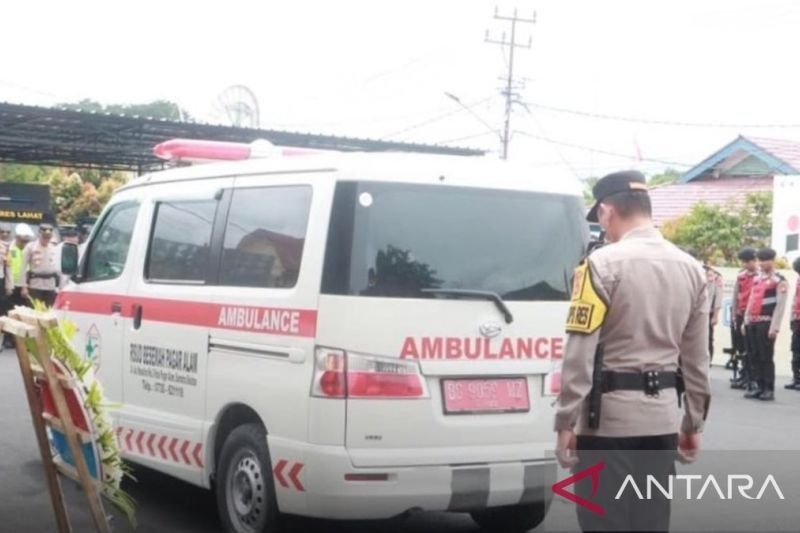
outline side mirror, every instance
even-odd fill
[[[61,273],[68,276],[73,276],[78,273],[79,258],[78,245],[71,243],[63,243],[61,247]]]

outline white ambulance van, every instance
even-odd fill
[[[249,145],[174,140],[156,148],[162,156],[230,161],[180,167],[136,178],[117,192],[97,222],[72,282],[60,295],[56,307],[80,326],[77,343],[95,361],[108,396],[121,406],[113,415],[125,459],[216,491],[220,518],[230,532],[274,532],[279,513],[338,519],[379,519],[417,511],[468,512],[487,531],[521,531],[536,526],[546,515],[554,472],[552,427],[572,273],[589,241],[578,182],[537,176],[528,169],[486,158],[367,153],[250,157]]]

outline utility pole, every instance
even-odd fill
[[[502,137],[502,159],[508,159],[508,148],[510,136],[510,123],[515,94],[513,91],[514,87],[514,76],[513,72],[515,53],[515,48],[525,48],[530,49],[532,45],[532,39],[529,35],[528,44],[522,44],[516,42],[516,27],[517,23],[523,23],[536,24],[536,14],[534,11],[532,19],[518,17],[517,9],[514,9],[513,16],[504,16],[499,14],[498,8],[495,9],[494,19],[510,23],[510,39],[506,41],[506,32],[504,31],[500,40],[492,39],[491,40],[489,30],[487,30],[485,40],[487,43],[496,44],[509,49],[507,78],[505,80],[505,88],[501,92],[506,98],[504,131]]]

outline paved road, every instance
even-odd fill
[[[17,533],[54,531],[54,524],[28,412],[24,399],[15,355],[7,351],[0,355],[0,464],[0,532]],[[786,428],[795,430],[800,414],[800,392],[778,390],[777,402],[769,404],[741,399],[739,393],[727,388],[727,373],[715,368],[713,375],[714,398],[707,428],[705,447],[718,450],[755,449],[767,450],[798,449],[800,442],[787,440]],[[214,499],[210,493],[146,469],[136,471],[138,483],[130,483],[127,488],[138,503],[139,532],[211,533],[219,531]],[[413,516],[407,519],[376,522],[333,522],[295,518],[287,519],[287,532],[361,533],[371,532],[458,533],[474,532],[478,529],[467,516],[431,513]],[[78,512],[82,496],[68,480],[64,484],[76,532],[92,530],[88,515]],[[115,531],[130,531],[120,518],[115,518]]]

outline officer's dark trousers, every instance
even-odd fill
[[[749,326],[744,326],[746,350],[744,359],[745,363],[745,372],[748,385],[752,384],[755,385],[758,378],[757,358],[754,326],[748,325]]]
[[[743,323],[745,319],[741,316],[737,316],[735,319],[734,326],[732,330],[732,346],[736,354],[746,354],[746,341]]]
[[[629,437],[625,438],[581,436],[576,437],[579,462],[573,471],[577,473],[600,462],[604,463],[595,494],[590,477],[575,483],[575,494],[601,506],[604,511],[603,517],[583,506],[577,505],[578,520],[582,531],[644,531],[665,532],[669,530],[671,502],[657,490],[653,490],[650,499],[639,499],[632,487],[628,485],[619,498],[615,499],[626,480],[630,474],[641,491],[646,490],[648,475],[653,477],[661,486],[668,487],[668,477],[675,474],[675,463],[678,438],[677,434],[653,436]]]
[[[713,360],[714,352],[714,326],[712,321],[713,317],[713,312],[709,317],[709,332],[708,336],[709,346],[709,361]]]
[[[751,327],[752,331],[752,344],[755,354],[755,380],[760,391],[774,391],[775,372],[774,357],[774,350],[775,340],[768,337],[770,322],[756,323]]]
[[[793,379],[796,384],[800,384],[800,323],[796,324],[793,324],[791,344],[792,358],[792,369]]]
[[[56,291],[43,290],[33,289],[29,289],[29,294],[30,298],[34,300],[38,300],[44,302],[48,307],[52,307],[55,301],[57,295]]]

